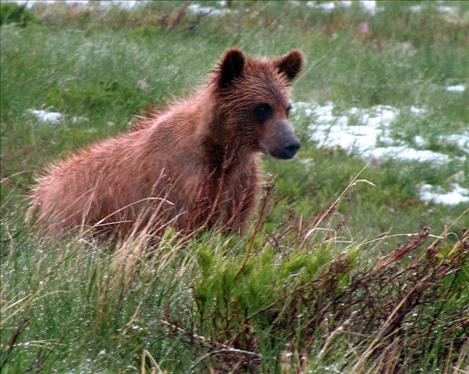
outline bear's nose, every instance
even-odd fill
[[[300,143],[299,141],[295,141],[285,146],[283,150],[284,157],[285,159],[289,159],[293,157],[296,153],[300,147]]]

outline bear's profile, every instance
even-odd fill
[[[240,231],[254,207],[259,184],[259,159],[261,153],[267,153],[278,159],[291,159],[301,145],[287,119],[290,106],[291,82],[303,68],[302,52],[295,50],[275,60],[247,58],[239,49],[229,49],[208,77],[207,83],[186,99],[177,101],[160,110],[139,118],[134,130],[94,144],[49,168],[45,176],[39,178],[32,192],[29,214],[37,213],[37,222],[45,227],[48,235],[57,235],[74,228],[89,228],[105,234],[115,234],[122,238],[145,227],[150,231],[169,225],[186,232],[218,224],[225,230]]]

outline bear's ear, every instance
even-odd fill
[[[304,62],[303,55],[301,51],[296,49],[291,51],[286,55],[273,61],[274,67],[278,69],[278,71],[282,73],[291,81],[300,73],[303,67]]]
[[[240,50],[232,48],[226,51],[217,69],[218,73],[217,75],[218,85],[219,88],[226,88],[230,86],[233,80],[241,75],[243,71],[245,63],[245,58],[243,54]]]

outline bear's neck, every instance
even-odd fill
[[[209,140],[204,143],[204,153],[209,172],[215,177],[219,178],[222,176],[227,177],[241,169],[246,160],[244,156],[239,154],[233,145],[219,144],[213,143]]]
[[[230,124],[226,122],[225,116],[218,112],[216,108],[212,108],[212,118],[208,126],[208,130],[202,143],[203,153],[207,164],[211,173],[218,178],[222,176],[227,177],[238,173],[244,169],[250,167],[253,157],[253,152],[246,148],[242,141],[244,139],[238,139],[230,133],[228,129],[233,128]]]

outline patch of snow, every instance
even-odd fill
[[[134,0],[112,0],[110,1],[100,1],[100,6],[103,7],[108,7],[117,6],[123,9],[127,9],[128,10],[138,6],[140,6],[146,3],[148,3],[148,1]]]
[[[321,10],[326,12],[330,12],[335,9],[342,8],[349,8],[353,5],[353,1],[349,0],[333,1],[322,2],[314,1],[309,1],[303,2],[296,0],[289,0],[290,4],[297,6],[304,4],[308,8]],[[375,0],[359,0],[358,3],[365,11],[371,15],[375,15],[378,9]]]
[[[458,8],[451,5],[441,5],[434,8],[433,9],[440,14],[441,17],[447,21],[453,23],[459,23],[460,19],[458,16]],[[432,3],[429,1],[422,1],[421,3],[425,5],[417,4],[419,5],[412,5],[407,8],[411,13],[418,14],[422,12],[427,9],[432,9],[427,6]],[[433,3],[437,3],[437,1],[433,1]]]
[[[427,145],[428,144],[426,140],[421,136],[420,135],[416,135],[413,140],[415,144],[419,147],[423,147]]]
[[[452,134],[450,135],[441,135],[438,137],[438,141],[445,143],[454,145],[461,149],[463,152],[469,154],[469,135]]]
[[[355,152],[361,157],[377,163],[387,159],[394,159],[404,161],[433,162],[440,164],[448,163],[451,159],[447,154],[426,150],[416,149],[402,141],[393,139],[390,132],[390,126],[397,118],[400,112],[396,107],[381,105],[368,109],[354,107],[335,115],[333,103],[327,102],[323,105],[305,102],[296,102],[293,107],[292,114],[304,116],[311,121],[308,127],[311,131],[311,140],[317,142],[319,147],[332,148],[338,147],[350,152]],[[456,144],[465,146],[467,138],[464,142],[458,137],[447,137],[448,142],[459,142]],[[417,136],[413,139],[417,146],[422,147],[428,143],[421,137]],[[423,108],[412,107],[410,111],[416,115],[425,112]]]
[[[63,120],[63,116],[61,113],[57,112],[49,112],[45,110],[28,109],[27,112],[30,113],[40,121],[45,123],[49,123],[56,124],[62,121]]]
[[[408,9],[410,12],[417,13],[421,12],[423,8],[421,5],[411,5],[413,6],[409,6]]]
[[[88,118],[84,117],[79,117],[75,116],[71,118],[72,123],[85,122],[89,121]]]
[[[389,106],[379,106],[375,107],[370,110],[361,108],[351,108],[347,110],[345,115],[334,115],[334,105],[330,102],[326,102],[323,106],[304,102],[295,102],[293,113],[297,113],[302,112],[304,116],[309,117],[314,122],[309,125],[312,132],[311,139],[318,142],[320,147],[332,148],[339,147],[349,151],[356,151],[362,154],[375,147],[378,141],[389,143],[391,140],[389,135],[388,126],[392,123],[399,113],[398,110]],[[349,125],[351,116],[356,119],[357,125]]]
[[[426,109],[422,108],[414,107],[416,106],[411,106],[410,108],[410,112],[413,114],[419,115],[425,113],[426,111]]]
[[[452,86],[445,87],[448,92],[456,92],[461,93],[465,91],[466,87],[463,85],[454,85]]]
[[[371,15],[375,15],[377,11],[378,10],[377,5],[375,0],[359,0],[360,5],[364,8],[364,10],[370,14]]]
[[[44,110],[28,109],[27,112],[33,115],[35,118],[44,123],[57,124],[64,121],[66,117],[62,113],[56,112],[52,112]],[[73,116],[70,121],[73,123],[84,122],[89,120],[84,117]]]
[[[424,184],[420,186],[419,196],[422,201],[431,202],[438,204],[449,205],[455,205],[463,203],[469,202],[469,189],[464,188],[456,183],[452,183],[451,188],[452,190],[448,192],[444,191],[440,186],[436,187],[429,184]]]
[[[380,147],[368,150],[369,151],[364,152],[364,155],[373,160],[391,159],[396,159],[402,161],[408,161],[431,162],[439,164],[444,164],[450,161],[449,156],[445,154],[428,150],[417,150],[405,145],[404,146],[400,146]]]
[[[458,13],[457,8],[450,6],[439,6],[436,8],[438,12],[453,15]]]
[[[311,131],[310,139],[318,143],[318,147],[333,148],[339,147],[349,152],[355,152],[361,157],[373,163],[378,164],[387,159],[402,161],[430,162],[436,164],[445,164],[454,160],[465,161],[464,157],[452,158],[446,154],[425,149],[416,149],[403,141],[393,139],[390,132],[390,127],[399,115],[400,111],[392,106],[380,105],[369,109],[353,107],[337,113],[333,102],[327,102],[323,105],[309,102],[297,102],[293,104],[292,115],[304,118],[308,121],[308,127]],[[469,202],[469,191],[455,182],[451,186],[451,191],[447,192],[440,187],[434,187],[430,185],[421,186],[419,194],[421,200],[438,204],[454,205]],[[462,149],[465,153],[469,153],[469,135],[451,134],[453,135],[442,135],[437,138],[439,142],[453,144]],[[413,143],[418,147],[425,147],[429,143],[420,135],[416,135],[413,139]],[[425,112],[425,108],[411,107],[410,113],[417,116]],[[314,164],[314,160],[307,159],[300,161],[307,166]]]
[[[307,1],[305,5],[310,8],[315,9],[320,9],[326,11],[331,11],[336,8],[336,6],[335,2],[324,2],[318,3],[314,1]]]
[[[208,15],[208,14],[213,15],[223,15],[230,12],[230,10],[228,9],[219,9],[206,6],[202,6],[198,4],[194,3],[195,4],[190,4],[187,8],[189,11],[195,14]]]
[[[289,0],[290,4],[297,6],[304,4],[308,8],[321,10],[326,12],[330,12],[338,8],[347,8],[352,7],[353,1],[349,0],[345,0],[341,1],[340,0],[323,2],[325,1],[313,1],[313,0],[304,2],[296,0]],[[383,8],[379,7],[376,0],[357,0],[357,3],[362,7],[364,11],[373,16]],[[437,12],[448,15],[457,15],[457,8],[452,6],[444,5],[440,5],[435,8]],[[419,13],[424,10],[424,6],[419,4],[417,5],[412,5],[408,7],[408,10],[413,13]]]
[[[151,2],[148,0],[103,0],[99,1],[83,0],[2,0],[2,2],[7,3],[15,3],[19,5],[26,5],[26,8],[31,8],[36,5],[42,5],[65,4],[71,6],[98,6],[103,8],[107,8],[115,6],[119,7],[126,10],[129,10],[136,7]]]

